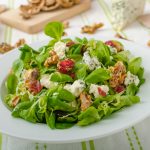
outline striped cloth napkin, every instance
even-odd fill
[[[149,142],[150,137],[149,130],[150,122],[150,118],[148,118],[136,125],[119,133],[106,137],[100,139],[75,143],[63,144],[53,144],[39,143],[18,139],[4,135],[0,134],[0,150],[149,150],[150,148]],[[110,8],[111,4],[111,0],[92,0],[92,9],[73,18],[69,20],[71,28],[67,29],[66,31],[68,35],[72,35],[74,33],[79,33],[82,26],[86,24],[91,24],[97,22],[102,22],[105,24],[104,28],[96,33],[99,37],[108,36],[112,39],[117,32],[112,29],[111,20],[111,13]],[[0,25],[0,42],[5,42],[13,44],[19,39],[24,38],[28,44],[29,43],[40,40],[45,40],[46,38],[43,33],[40,33],[32,35],[27,34],[7,26]],[[140,22],[137,21],[120,33],[125,37],[135,42],[137,42],[146,47],[146,44],[150,38],[150,29],[143,26]],[[1,3],[5,4],[11,8],[16,8],[21,4],[26,3],[26,0],[16,1],[18,0],[0,0],[0,4]],[[147,0],[145,11],[146,13],[150,12],[150,0]],[[142,40],[141,37],[145,37]]]

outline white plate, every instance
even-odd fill
[[[64,143],[75,142],[85,140],[100,138],[118,132],[135,124],[150,115],[150,50],[131,42],[120,40],[124,44],[126,49],[131,50],[135,56],[141,56],[143,59],[143,65],[145,69],[145,73],[146,83],[142,86],[138,95],[141,97],[141,103],[132,106],[121,110],[113,114],[109,117],[104,119],[101,121],[86,127],[82,127],[74,126],[73,128],[62,130],[53,130],[49,129],[46,125],[42,124],[36,124],[30,123],[21,119],[13,118],[10,111],[6,108],[0,99],[0,132],[1,132],[14,137],[42,142],[57,143]],[[8,73],[12,65],[12,62],[19,57],[19,51],[15,50],[10,52],[3,56],[0,60],[0,79],[1,93],[4,93],[4,87],[2,84]],[[34,47],[39,47],[48,42],[38,42],[36,43],[30,45]],[[106,38],[100,38],[105,41],[110,39],[105,37]],[[98,35],[93,38],[99,39]]]

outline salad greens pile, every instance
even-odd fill
[[[101,120],[103,118],[108,116],[126,106],[130,106],[136,103],[140,102],[140,98],[136,95],[139,90],[140,86],[144,83],[145,79],[143,77],[144,69],[141,65],[142,61],[140,57],[133,58],[129,51],[125,50],[123,44],[115,40],[112,40],[104,42],[100,40],[83,38],[76,37],[75,39],[65,38],[67,39],[62,39],[63,31],[63,25],[59,22],[52,22],[47,24],[44,30],[46,35],[51,37],[50,42],[37,50],[35,50],[26,44],[22,47],[19,48],[21,55],[13,64],[5,84],[8,92],[7,96],[5,98],[5,102],[12,112],[12,116],[19,118],[35,123],[45,123],[52,129],[62,129],[71,127],[76,124],[80,126],[85,126]]]

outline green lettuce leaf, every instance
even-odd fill
[[[60,72],[56,72],[51,75],[51,79],[49,80],[56,82],[72,82],[73,80],[69,75],[58,73]]]
[[[126,89],[126,94],[128,95],[132,95],[132,96],[136,95],[137,91],[138,93],[139,88],[133,83],[129,85],[128,85]]]
[[[133,59],[129,62],[128,67],[128,69],[132,74],[137,75],[137,74],[140,69],[140,68],[142,61],[141,57],[137,57]]]
[[[98,110],[94,107],[92,106],[90,107],[84,111],[82,112],[81,113],[78,117],[78,121],[79,120],[77,124],[77,125],[81,126],[85,126],[91,124],[100,120],[100,115],[99,117]]]
[[[97,69],[92,72],[85,78],[85,82],[92,83],[104,82],[105,81],[109,79],[110,77],[110,73],[109,75],[108,71],[104,70],[106,69],[100,68],[98,69]]]
[[[61,40],[61,36],[62,38],[64,28],[62,23],[60,22],[51,22],[47,24],[44,29],[45,34],[57,40],[57,41]]]
[[[5,83],[7,89],[9,94],[15,94],[18,83],[18,79],[16,75],[14,74],[9,74]]]

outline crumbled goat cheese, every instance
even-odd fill
[[[113,60],[113,58],[114,57],[110,56],[110,60]]]
[[[40,82],[42,86],[47,88],[48,89],[53,87],[57,85],[57,82],[50,81],[50,75],[46,74],[45,74],[41,76]]]
[[[61,59],[65,58],[66,44],[60,41],[56,43],[55,42],[54,49],[54,50],[57,54],[60,59]]]
[[[106,93],[106,95],[107,95],[109,91],[109,87],[106,85],[102,85],[100,86],[95,84],[91,84],[90,87],[89,93],[94,95],[95,99],[96,98],[100,96],[98,89],[98,88],[102,88],[100,89]]]
[[[109,46],[110,50],[112,54],[116,54],[117,53],[117,49],[115,47]]]
[[[133,75],[129,70],[127,73],[127,77],[125,79],[124,83],[126,86],[133,83],[134,83],[137,87],[140,81],[138,77],[139,76]]]
[[[69,91],[74,95],[77,97],[79,96],[84,89],[85,87],[85,82],[82,80],[77,80],[71,85],[72,84],[67,84],[64,86],[64,90],[65,89]]]
[[[97,68],[100,68],[101,66],[100,62],[98,61],[97,57],[93,57],[93,58],[88,54],[90,53],[86,51],[83,56],[83,60],[87,65],[90,70],[93,70]]]

